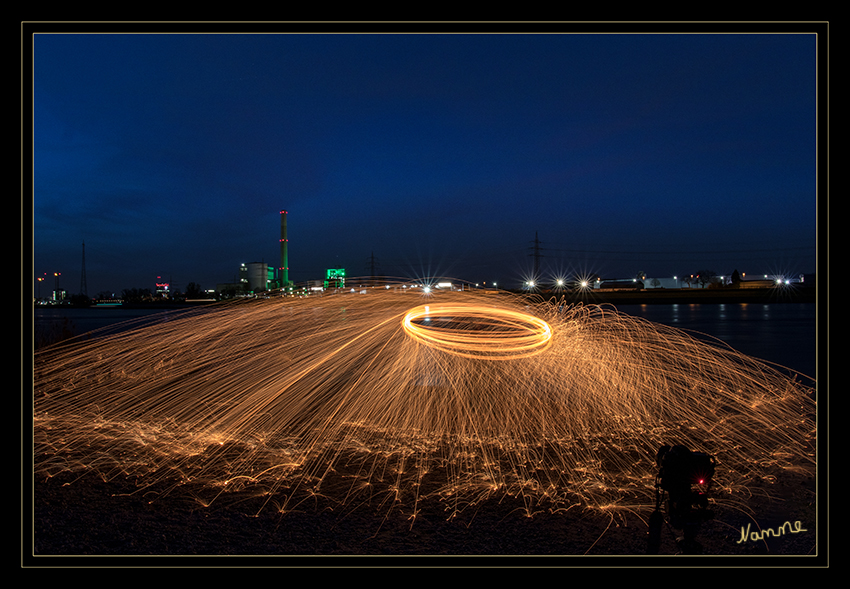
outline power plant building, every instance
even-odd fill
[[[278,268],[262,262],[253,262],[246,264],[241,264],[238,271],[238,277],[233,282],[225,283],[218,283],[216,291],[227,296],[243,296],[263,292],[277,288],[283,288],[291,286],[289,278],[288,251],[287,211],[280,210],[280,264]]]
[[[245,278],[247,285],[247,290],[253,293],[267,291],[274,280],[274,269],[269,267],[268,264],[260,262],[247,263]]]

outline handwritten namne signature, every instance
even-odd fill
[[[746,530],[742,525],[741,532],[741,538],[735,543],[740,544],[748,540],[759,541],[766,537],[775,536],[781,536],[787,533],[798,533],[808,531],[802,527],[800,521],[795,521],[793,527],[790,521],[787,521],[775,530],[767,528],[759,532],[756,531],[750,532],[751,524],[747,525]]]

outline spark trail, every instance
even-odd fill
[[[161,324],[52,347],[37,353],[34,360],[34,458],[37,478],[64,472],[94,472],[106,480],[132,476],[143,487],[167,480],[172,493],[187,488],[204,504],[231,491],[250,492],[284,512],[300,494],[322,494],[341,504],[373,501],[415,513],[419,502],[431,497],[445,502],[450,513],[502,493],[523,498],[527,505],[589,508],[650,505],[654,502],[655,455],[659,445],[679,443],[716,456],[718,486],[730,499],[788,469],[814,472],[815,427],[813,389],[766,364],[725,347],[711,345],[683,332],[597,306],[570,306],[500,294],[442,292],[423,298],[402,288],[307,298],[275,298],[227,304],[179,315]]]

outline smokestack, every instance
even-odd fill
[[[279,275],[281,287],[285,287],[289,284],[288,271],[289,271],[288,260],[288,247],[287,224],[287,211],[281,210],[280,212],[281,218],[280,251],[280,260]]]

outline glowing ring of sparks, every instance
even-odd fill
[[[423,305],[408,311],[401,322],[406,334],[420,343],[457,356],[479,359],[502,360],[526,357],[541,353],[552,339],[552,329],[546,321],[528,314],[512,310],[472,305]]]

